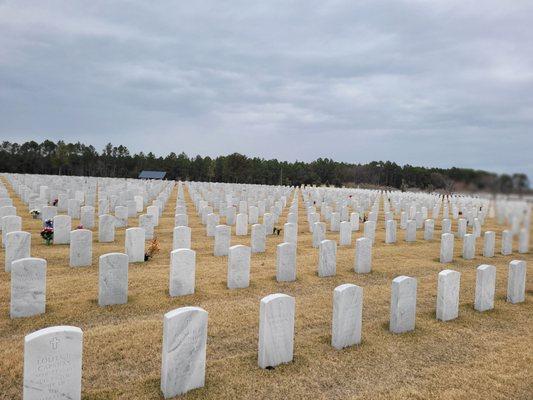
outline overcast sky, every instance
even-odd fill
[[[374,1],[270,1],[44,1],[0,1],[0,138],[13,141],[60,139],[92,144],[99,150],[108,142],[125,145],[131,150],[165,155],[172,151],[213,156],[238,152],[251,156],[309,161],[322,156],[349,162],[389,160],[404,164],[446,167],[459,166],[502,172],[525,172],[533,179],[533,1]]]

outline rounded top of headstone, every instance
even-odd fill
[[[24,341],[26,343],[45,335],[61,333],[69,333],[77,335],[84,335],[81,329],[77,327],[71,326],[53,326],[51,327],[47,327],[26,335]]]
[[[181,307],[168,312],[164,314],[164,319],[171,319],[181,315],[183,315],[191,313],[198,313],[208,315],[208,312],[203,309],[204,308],[193,306],[187,306],[185,307]]]
[[[265,304],[269,303],[273,301],[289,301],[293,302],[295,301],[294,297],[285,294],[279,293],[274,293],[276,294],[271,294],[266,296],[261,299],[261,303]]]

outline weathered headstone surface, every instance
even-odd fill
[[[208,313],[200,307],[182,307],[169,312],[164,315],[163,328],[162,360],[161,375],[161,390],[165,398],[170,398],[204,386],[205,382],[205,372]]]
[[[154,237],[154,228],[153,215],[149,214],[141,214],[139,217],[139,227],[144,229],[145,233],[145,240],[152,240]]]
[[[349,284],[344,284],[334,288],[333,305],[332,332],[332,346],[338,350],[343,348],[361,343],[362,321],[363,289],[357,285]]]
[[[46,301],[46,274],[47,264],[46,260],[39,258],[22,258],[12,262],[11,267],[11,291],[10,314],[11,318],[28,317],[45,313]]]
[[[260,253],[265,252],[266,248],[266,234],[264,226],[261,224],[254,224],[251,228],[251,249],[252,253]]]
[[[424,222],[424,240],[433,240],[434,228],[434,220],[432,219],[426,219]]]
[[[188,226],[188,216],[185,214],[176,214],[175,217],[175,227],[180,226]]]
[[[463,237],[463,244],[462,255],[465,260],[469,260],[474,258],[475,254],[475,235],[473,234],[465,234]]]
[[[495,232],[491,231],[486,231],[484,235],[484,239],[483,256],[486,257],[494,257],[495,249]]]
[[[526,262],[523,260],[514,260],[509,263],[508,272],[507,299],[508,302],[513,303],[525,302],[526,275]]]
[[[236,221],[236,235],[239,236],[244,236],[248,234],[248,218],[247,214],[241,213],[240,212],[237,216]]]
[[[456,271],[447,269],[442,271],[438,274],[437,303],[436,310],[436,317],[438,320],[447,321],[455,319],[458,315],[460,282],[460,273]]]
[[[83,227],[87,229],[91,229],[95,227],[94,218],[95,211],[94,207],[90,206],[82,206],[81,209],[80,219],[80,223]]]
[[[375,235],[376,223],[373,221],[369,220],[364,223],[364,237],[368,238],[372,241],[372,245],[374,243]]]
[[[454,238],[454,235],[451,233],[443,233],[441,236],[440,259],[440,263],[449,263],[453,261]]]
[[[247,246],[241,245],[235,245],[229,248],[228,266],[227,275],[227,288],[232,289],[245,288],[249,286],[250,274],[251,248]]]
[[[224,256],[228,255],[231,244],[231,226],[227,225],[217,225],[215,229],[214,255],[215,256]]]
[[[169,292],[172,297],[193,294],[195,290],[195,276],[196,254],[192,249],[180,248],[171,252],[171,259],[169,283]]]
[[[519,233],[519,246],[518,251],[520,254],[524,254],[529,252],[529,233],[528,228],[522,228]]]
[[[69,326],[55,326],[42,329],[26,336],[24,342],[23,399],[27,400],[62,399],[77,400],[81,399],[81,391],[83,334],[80,328]]]
[[[53,218],[53,224],[54,234],[53,241],[54,245],[65,244],[70,244],[70,233],[72,230],[72,221],[70,216],[66,215],[58,215]]]
[[[417,283],[415,278],[404,276],[398,276],[392,282],[390,318],[390,331],[394,333],[401,333],[411,331],[415,329],[416,311]]]
[[[372,243],[370,239],[364,237],[356,240],[355,256],[355,260],[354,271],[357,273],[370,273],[372,264]]]
[[[508,255],[512,254],[512,240],[513,238],[512,231],[508,230],[504,230],[502,233],[502,241],[501,254],[504,255]]]
[[[415,242],[416,240],[416,230],[417,226],[415,220],[409,220],[407,221],[406,232],[405,241],[408,242]]]
[[[6,235],[11,232],[18,231],[22,231],[22,218],[15,215],[7,216],[1,218],[1,223],[2,233],[1,238],[2,242],[2,246],[5,246]]]
[[[123,253],[108,253],[99,257],[99,290],[98,305],[103,306],[127,303],[128,297],[128,256]]]
[[[323,277],[334,276],[336,273],[336,262],[337,246],[335,241],[331,240],[323,240],[320,244],[319,249],[319,253],[318,276]]]
[[[294,281],[296,278],[296,246],[292,243],[282,243],[277,245],[276,272],[276,278],[278,282],[287,281]]]
[[[115,209],[115,227],[120,228],[129,226],[128,225],[128,208],[124,206],[116,206]]]
[[[293,357],[294,330],[295,300],[293,297],[283,294],[277,293],[265,297],[261,300],[260,307],[259,335],[258,356],[258,364],[260,368],[274,367],[280,364],[292,361]]]
[[[99,216],[99,222],[98,239],[100,243],[112,243],[115,239],[115,228],[116,220],[114,216],[108,214],[104,214]]]
[[[129,258],[129,262],[144,262],[145,250],[145,232],[143,228],[136,227],[126,229],[125,240],[125,252]]]
[[[178,226],[173,229],[173,248],[174,250],[182,248],[189,249],[191,248],[191,228],[186,226]]]
[[[351,244],[351,238],[352,230],[351,225],[349,221],[344,221],[340,223],[340,233],[339,244],[342,246],[350,246]]]
[[[442,234],[447,233],[451,233],[451,220],[449,219],[443,219],[442,222]]]
[[[90,266],[92,263],[92,233],[90,230],[82,229],[77,229],[70,232],[70,267],[79,267]]]
[[[495,282],[496,278],[496,268],[492,265],[480,265],[477,269],[476,277],[475,300],[474,308],[478,311],[484,311],[492,309],[494,305]]]
[[[315,222],[313,225],[313,246],[314,248],[318,248],[321,242],[321,241],[326,239],[326,224],[323,222]]]
[[[386,223],[386,232],[385,237],[386,235],[385,242],[388,244],[396,243],[396,237],[397,225],[395,220],[388,220]]]
[[[293,244],[297,245],[297,243],[298,225],[294,223],[288,223],[284,224],[284,242],[295,243]]]
[[[29,232],[19,231],[11,232],[6,235],[5,252],[5,271],[10,272],[13,261],[20,259],[26,258],[30,257],[31,241],[31,235]]]

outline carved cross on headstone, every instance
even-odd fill
[[[60,341],[57,337],[55,337],[50,340],[50,344],[53,350],[56,350],[58,345]]]

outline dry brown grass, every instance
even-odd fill
[[[42,328],[55,325],[74,325],[84,330],[83,378],[83,399],[160,399],[160,372],[163,313],[178,307],[192,305],[203,307],[209,314],[206,386],[187,394],[184,398],[279,399],[313,398],[388,399],[533,399],[533,256],[516,254],[485,259],[478,255],[473,261],[460,259],[461,242],[455,241],[455,263],[445,266],[462,272],[460,316],[456,321],[444,323],[435,321],[436,285],[438,272],[446,267],[438,262],[439,241],[425,242],[418,231],[418,242],[411,244],[403,242],[403,232],[399,231],[399,243],[385,246],[382,219],[378,227],[371,275],[358,275],[353,272],[354,246],[338,248],[337,276],[320,279],[315,272],[318,260],[317,250],[312,248],[301,200],[299,217],[298,278],[295,283],[276,283],[275,278],[276,245],[282,241],[282,236],[269,236],[266,253],[252,255],[250,288],[230,291],[226,287],[226,259],[212,256],[213,239],[206,237],[187,195],[193,248],[197,253],[196,294],[172,299],[168,295],[169,255],[171,251],[175,190],[156,231],[162,250],[151,262],[130,266],[128,304],[103,308],[97,305],[97,265],[99,255],[113,251],[124,251],[124,229],[118,229],[115,244],[98,244],[94,235],[92,268],[72,268],[68,267],[68,246],[45,246],[39,236],[39,222],[31,219],[22,203],[11,193],[23,222],[23,229],[32,232],[32,256],[48,259],[46,313],[40,317],[9,320],[10,277],[0,269],[0,399],[22,398],[23,336]],[[278,291],[296,297],[295,361],[270,371],[257,368],[257,353],[259,302],[262,297]],[[354,283],[364,288],[363,344],[337,352],[329,345],[333,288],[342,283]],[[413,333],[396,335],[388,331],[391,280],[401,274],[418,277],[417,329]],[[476,266],[489,262],[497,267],[496,309],[482,314],[473,310]],[[524,304],[512,305],[505,302],[508,261],[524,258],[528,263],[527,299]],[[249,244],[249,237],[232,238],[232,244]],[[501,228],[489,221],[487,228],[496,229],[499,248]],[[327,233],[328,238],[338,239],[338,234]],[[286,209],[279,223],[286,221]],[[477,254],[482,249],[478,239]],[[436,238],[441,235],[437,225]]]

